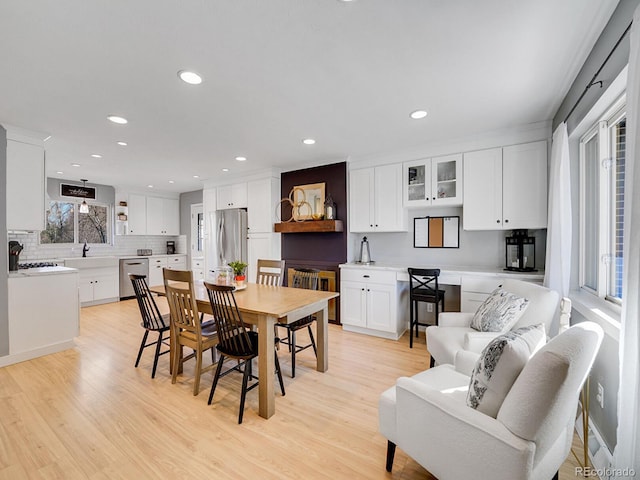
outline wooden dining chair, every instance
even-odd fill
[[[410,348],[413,348],[413,342],[414,328],[416,338],[418,338],[418,329],[420,325],[425,326],[430,325],[425,323],[420,323],[418,313],[418,302],[422,302],[434,304],[435,308],[435,325],[438,325],[439,313],[444,310],[445,300],[445,291],[439,289],[438,278],[440,274],[440,269],[430,269],[408,268],[410,284],[409,296],[410,304]],[[439,309],[441,304],[442,310]]]
[[[249,380],[258,380],[258,377],[252,374],[252,360],[258,356],[258,333],[247,329],[239,312],[233,291],[234,286],[225,286],[212,284],[205,282],[217,329],[219,341],[216,348],[220,354],[209,397],[207,404],[211,404],[219,378],[233,371],[243,372],[243,377],[238,422],[242,423],[246,393],[258,385],[257,381],[248,387]],[[275,368],[283,397],[285,394],[285,390],[277,354],[275,354]],[[238,363],[224,372],[221,371],[224,360],[227,357],[238,361]],[[278,342],[277,336],[274,342]]]
[[[288,346],[291,356],[291,377],[295,378],[296,354],[305,349],[312,347],[317,358],[317,350],[311,326],[316,319],[314,315],[310,315],[288,324],[275,323],[275,328],[285,328],[287,331],[287,339],[282,338],[281,343]],[[319,289],[319,270],[299,268],[294,270],[291,287],[315,290]],[[310,339],[310,343],[305,345],[297,345],[296,340],[296,332],[307,327]]]
[[[169,348],[161,352],[161,347],[163,343],[168,346],[169,336],[165,335],[170,329],[170,314],[162,315],[149,289],[146,279],[146,275],[129,274],[129,278],[132,283],[135,294],[141,315],[142,321],[141,325],[145,330],[140,346],[135,364],[136,369],[138,366],[144,349],[150,346],[155,346],[155,351],[151,378],[155,378],[156,371],[159,357],[170,352]],[[150,332],[154,332],[158,333],[157,340],[147,343],[147,338]]]
[[[282,286],[283,282],[285,267],[285,260],[272,260],[258,259],[257,264],[257,268],[256,283],[260,284],[276,286]]]
[[[164,268],[163,273],[166,295],[170,310],[172,335],[172,340],[176,343],[172,344],[172,384],[176,383],[178,371],[182,370],[182,366],[185,361],[195,356],[196,362],[194,385],[193,392],[194,396],[198,394],[201,374],[214,368],[215,364],[215,352],[214,348],[218,340],[214,321],[206,324],[201,324],[194,288],[192,271],[175,270]],[[205,367],[202,366],[202,353],[210,348],[212,352],[212,364]],[[181,352],[184,345],[194,350],[193,354],[183,356]]]

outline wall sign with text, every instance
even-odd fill
[[[87,199],[96,199],[96,188],[92,187],[88,187],[79,185],[73,185],[61,183],[60,188],[61,190],[60,195],[65,197],[69,197]]]

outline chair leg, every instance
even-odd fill
[[[287,340],[289,352],[293,351],[292,350],[291,343],[292,345],[291,336],[291,331],[288,327],[287,329]]]
[[[163,332],[158,332],[158,339],[156,345],[154,360],[152,371],[152,374],[151,379],[155,378],[156,371],[162,343],[163,337]]]
[[[172,352],[171,354],[173,358],[172,365],[172,384],[176,383],[178,371],[180,370],[180,366],[182,362],[180,355],[181,345],[179,344],[178,335],[176,332],[174,335],[175,343],[172,347]]]
[[[285,396],[285,392],[282,374],[281,371],[278,357],[276,352],[275,357],[275,366],[276,372],[279,382],[282,394],[282,396]]]
[[[552,479],[553,480],[559,480],[559,471],[557,471]]]
[[[290,338],[291,340],[289,346],[291,352],[292,358],[292,378],[295,378],[295,365],[296,345],[296,341],[295,337],[296,337],[295,331],[291,332],[290,330]]]
[[[314,351],[314,353],[317,359],[317,350],[313,334],[312,330],[311,325],[308,325],[308,330],[312,347]]]
[[[432,355],[431,357],[430,355],[430,368],[436,367],[435,366],[435,360]]]
[[[387,447],[386,466],[386,470],[387,472],[391,472],[395,453],[396,449],[396,445],[392,442],[388,441]]]
[[[135,367],[138,367],[141,356],[144,349],[149,331],[145,329],[145,331],[139,350],[135,364]]]
[[[202,366],[202,356],[203,352],[202,351],[201,346],[199,346],[196,352],[196,366],[194,383],[193,396],[197,396],[199,392],[199,386],[201,374]]]
[[[250,375],[251,367],[249,362],[248,366],[245,362],[245,369],[244,367],[242,386],[239,415],[238,424],[242,423],[244,407],[247,389],[248,379]],[[250,360],[247,361],[250,362]]]
[[[208,400],[208,405],[211,405],[214,394],[221,371],[224,359],[224,355],[221,354],[218,363],[214,377]]]
[[[416,303],[410,300],[410,348],[414,347],[413,346],[413,335],[414,315],[414,304]]]

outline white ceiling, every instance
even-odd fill
[[[350,2],[331,0],[50,0],[0,1],[0,122],[52,135],[46,143],[48,175],[108,184],[127,189],[146,189],[150,183],[159,191],[180,192],[201,188],[204,181],[270,167],[288,168],[391,153],[428,144],[551,119],[618,0],[358,0]],[[182,83],[176,74],[179,69],[194,69],[205,78],[198,87]],[[129,118],[129,125],[116,125],[105,119],[109,113]],[[430,115],[418,121],[409,118],[410,111],[426,108]],[[301,144],[307,136],[318,140],[312,147]],[[233,160],[238,154],[249,158],[244,164]],[[115,145],[120,139],[129,143],[126,148]]]

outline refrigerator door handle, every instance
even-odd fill
[[[223,247],[223,241],[222,237],[224,232],[223,228],[224,226],[223,215],[219,215],[218,222],[218,226],[216,235],[217,237],[217,265],[222,265],[224,256],[222,251]]]

